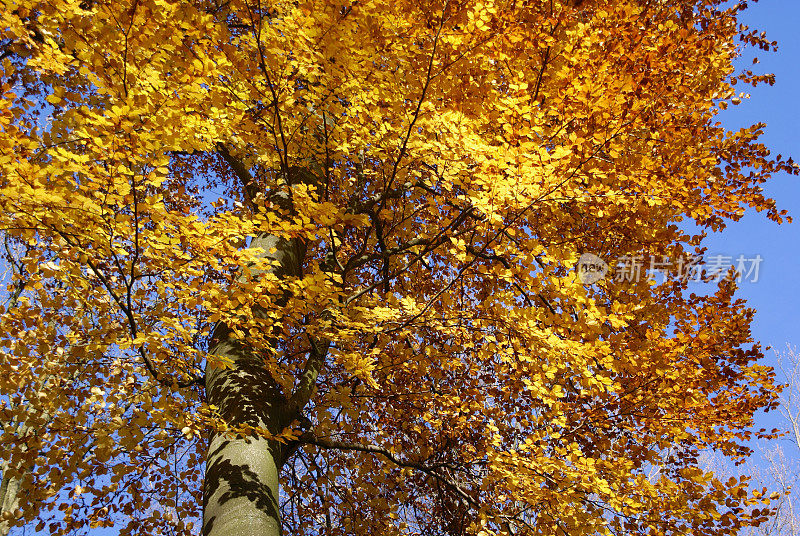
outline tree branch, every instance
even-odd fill
[[[402,460],[388,450],[378,445],[338,441],[315,436],[312,432],[306,432],[298,439],[302,443],[309,444],[328,449],[369,453],[381,456],[398,466],[418,470],[433,477],[448,486],[468,504],[476,508],[480,506],[478,501],[470,495],[457,483],[447,476],[442,474],[437,468],[441,466],[432,466],[419,462]]]
[[[330,341],[317,339],[309,335],[310,351],[302,372],[297,386],[290,398],[288,403],[290,411],[292,415],[299,415],[314,393],[317,379],[326,359],[330,345]]]
[[[241,182],[245,196],[245,201],[251,210],[253,209],[253,201],[257,192],[257,186],[254,178],[248,169],[244,165],[242,161],[232,155],[225,144],[221,142],[217,142],[216,146],[217,152],[234,172]]]

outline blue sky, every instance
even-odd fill
[[[768,220],[761,214],[750,211],[739,222],[733,223],[724,232],[710,236],[707,241],[709,254],[723,254],[735,257],[742,254],[748,257],[759,255],[765,260],[761,261],[758,282],[742,282],[739,292],[757,311],[752,330],[756,339],[779,350],[785,349],[787,344],[800,346],[800,334],[797,327],[800,319],[800,273],[798,267],[800,244],[800,178],[781,174],[765,185],[764,190],[795,218],[795,223],[778,225]],[[762,141],[776,154],[789,155],[800,161],[797,132],[800,127],[800,74],[797,63],[800,58],[800,3],[796,0],[762,0],[751,4],[743,18],[743,23],[767,32],[767,37],[779,43],[778,53],[759,53],[760,64],[751,66],[755,72],[776,74],[776,85],[750,88],[752,98],[730,108],[720,117],[727,128],[733,129],[762,121],[768,124]],[[740,65],[748,67],[754,51],[748,50]]]

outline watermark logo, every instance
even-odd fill
[[[596,255],[589,253],[583,253],[578,260],[576,268],[579,279],[585,284],[592,284],[600,280],[605,278],[609,271],[609,265]]]
[[[730,268],[734,268],[735,272],[734,278],[737,282],[746,281],[753,283],[759,280],[759,271],[763,258],[759,254],[748,258],[744,255],[733,256],[716,254],[705,256],[691,255],[673,260],[666,256],[646,258],[642,255],[624,256],[618,258],[614,264],[613,280],[620,282],[638,282],[644,277],[661,274],[665,280],[670,277],[686,282],[718,282],[726,277]],[[609,265],[598,256],[590,253],[583,253],[576,264],[576,273],[583,284],[592,284],[606,277],[610,271]]]

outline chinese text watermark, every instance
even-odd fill
[[[733,276],[738,283],[744,281],[754,283],[758,281],[760,268],[763,258],[759,255],[750,256],[742,255],[737,256],[717,254],[703,256],[691,255],[674,259],[664,256],[647,258],[643,255],[621,256],[613,265],[613,269],[598,256],[590,253],[583,253],[579,259],[576,268],[578,276],[584,284],[591,284],[608,277],[620,282],[625,281],[636,282],[647,276],[661,273],[665,279],[672,278],[687,282],[718,282],[728,276],[731,268],[735,270]]]

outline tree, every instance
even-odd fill
[[[739,100],[734,87],[773,79],[732,69],[737,37],[767,50],[774,46],[735,20],[746,2],[730,7],[713,0],[343,2],[234,0],[4,1],[0,23],[2,58],[0,229],[25,251],[16,273],[20,295],[2,309],[0,373],[3,477],[19,489],[4,498],[4,520],[61,535],[116,523],[121,534],[192,534],[202,521],[202,534],[724,534],[766,519],[769,501],[747,491],[747,479],[723,481],[700,469],[698,454],[708,448],[737,459],[746,455],[754,411],[777,407],[773,379],[748,331],[753,312],[734,296],[735,277],[723,279],[712,296],[692,295],[683,269],[702,242],[679,227],[686,220],[715,231],[753,207],[779,222],[785,216],[760,191],[765,179],[796,167],[758,142],[763,124],[728,133],[715,120],[719,110]],[[632,272],[586,285],[572,268],[583,253],[595,254],[620,269],[622,259],[667,262],[670,277],[660,284]]]
[[[763,457],[768,463],[769,476],[776,482],[783,495],[777,515],[772,525],[777,533],[794,536],[800,533],[800,506],[797,499],[800,476],[791,459],[797,460],[797,455],[800,444],[800,356],[796,349],[790,347],[782,353],[776,354],[781,378],[786,384],[781,394],[779,411],[788,430],[783,441],[763,453]],[[789,443],[788,449],[784,449],[785,443]]]
[[[764,484],[778,490],[780,496],[774,505],[775,514],[764,524],[751,530],[750,534],[768,536],[795,536],[800,534],[800,505],[798,505],[798,483],[800,483],[800,472],[796,469],[800,442],[800,357],[796,349],[789,347],[782,352],[775,352],[780,381],[785,382],[780,397],[779,411],[784,431],[779,440],[770,442],[759,449],[759,454],[751,459],[749,468],[757,483]]]

